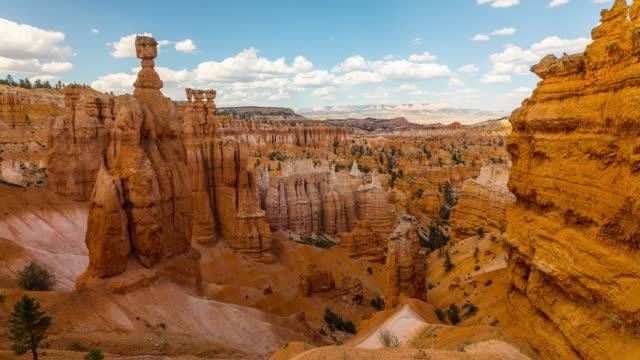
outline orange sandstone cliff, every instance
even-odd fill
[[[506,213],[508,206],[515,201],[514,195],[509,192],[507,185],[510,170],[509,165],[501,164],[484,165],[477,179],[470,179],[464,182],[459,200],[452,210],[450,219],[451,233],[451,241],[455,242],[477,234],[479,228],[486,232],[500,232],[506,230]]]
[[[508,149],[514,159],[509,187],[518,199],[508,212],[508,237],[511,247],[508,264],[511,278],[511,288],[508,295],[513,311],[531,324],[530,330],[551,345],[563,346],[563,352],[545,353],[547,358],[637,359],[640,354],[640,199],[640,123],[637,105],[640,101],[640,0],[630,6],[623,0],[617,0],[612,9],[603,11],[600,25],[592,31],[593,41],[583,54],[560,57],[548,56],[531,69],[542,79],[533,93],[511,117],[513,132],[508,141]]]

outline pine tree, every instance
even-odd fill
[[[9,339],[13,342],[12,349],[16,355],[22,355],[31,350],[34,360],[38,359],[37,349],[39,345],[46,337],[46,331],[49,327],[51,323],[51,317],[45,316],[45,312],[40,310],[40,305],[38,301],[26,295],[24,295],[15,305],[9,321],[11,326]]]

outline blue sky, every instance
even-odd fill
[[[135,34],[150,33],[164,44],[155,63],[165,83],[164,93],[176,99],[184,99],[183,87],[219,89],[218,106],[233,105],[289,106],[298,109],[329,105],[424,103],[463,108],[510,111],[536,86],[537,78],[527,69],[546,53],[580,52],[590,40],[590,30],[598,24],[600,9],[611,6],[612,0],[437,0],[247,1],[72,1],[0,0],[0,78],[9,73],[18,77],[38,77],[90,84],[101,91],[129,92],[139,63],[132,55],[131,40]]]

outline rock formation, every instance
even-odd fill
[[[486,232],[500,232],[506,230],[506,213],[508,206],[515,202],[515,197],[509,191],[507,187],[509,176],[510,166],[501,164],[484,165],[477,179],[468,179],[463,185],[461,195],[451,214],[450,222],[451,230],[451,241],[455,242],[471,236],[476,235],[477,230],[481,228]]]
[[[387,282],[385,289],[385,305],[387,309],[391,309],[398,305],[400,296],[404,296],[421,299],[425,300],[425,267],[420,255],[420,247],[417,233],[416,232],[417,223],[416,218],[406,214],[401,214],[398,218],[398,222],[391,235],[388,244],[388,249],[386,262]]]
[[[381,186],[377,172],[373,171],[370,184],[361,174],[357,175],[342,173],[338,174],[326,164],[315,164],[309,159],[300,161],[286,162],[283,168],[283,176],[268,178],[268,186],[260,186],[266,190],[264,201],[272,231],[287,230],[306,237],[318,235],[326,235],[340,238],[343,246],[349,248],[354,256],[370,255],[379,261],[394,223],[392,207],[386,190]]]
[[[355,304],[360,305],[363,303],[364,298],[364,294],[362,281],[358,278],[351,279],[348,275],[343,275],[341,287],[338,289],[337,293],[336,298],[342,301],[346,302],[351,305]]]
[[[102,158],[104,152],[109,142],[109,133],[114,125],[113,109],[114,105],[113,97],[106,95],[99,94],[92,90],[78,85],[67,85],[64,90],[65,110],[63,115],[56,118],[50,128],[48,144],[48,188],[55,192],[75,200],[89,200]]]
[[[192,217],[190,180],[187,171],[184,149],[181,142],[182,128],[176,120],[174,104],[160,92],[162,83],[154,69],[154,59],[157,54],[157,42],[151,37],[137,36],[136,41],[136,50],[138,58],[142,59],[142,68],[135,83],[135,94],[116,97],[114,106],[115,124],[110,133],[109,145],[100,158],[105,160],[101,163],[92,195],[86,240],[90,259],[88,270],[78,279],[78,287],[84,287],[100,278],[115,276],[125,271],[131,254],[146,268],[196,250],[190,247]]]
[[[215,201],[216,215],[221,228],[222,237],[232,248],[251,255],[261,261],[270,262],[274,260],[269,251],[271,246],[271,232],[266,217],[266,212],[260,206],[260,197],[254,172],[247,169],[248,155],[248,144],[236,140],[216,138],[214,142],[213,168],[215,187]]]
[[[509,260],[512,287],[508,296],[514,311],[524,321],[530,321],[534,332],[549,339],[543,353],[548,358],[637,359],[640,350],[640,198],[640,123],[637,104],[640,98],[640,10],[640,0],[630,6],[623,0],[616,0],[613,8],[602,12],[601,24],[592,31],[593,41],[583,54],[560,57],[548,56],[531,69],[542,79],[535,91],[510,118],[514,131],[507,142],[513,161],[509,188],[518,199],[507,214],[508,224],[507,234],[511,245]]]
[[[310,264],[307,271],[300,275],[300,279],[298,287],[300,294],[304,296],[310,296],[315,293],[331,291],[331,290],[335,289],[335,281],[332,272],[320,270],[314,265]]]

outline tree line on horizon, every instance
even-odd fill
[[[27,89],[37,89],[41,88],[48,89],[61,89],[65,87],[65,84],[58,80],[58,82],[52,85],[48,80],[44,81],[40,79],[35,79],[33,82],[27,78],[15,80],[11,75],[7,75],[5,79],[0,79],[0,84]]]

